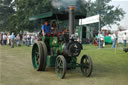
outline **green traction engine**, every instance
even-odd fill
[[[69,34],[68,32],[60,36],[52,37],[44,36],[42,37],[42,41],[38,41],[33,45],[32,52],[32,61],[34,69],[38,71],[45,71],[45,68],[48,67],[55,67],[55,69],[57,76],[63,79],[65,76],[67,70],[76,69],[76,67],[80,67],[83,75],[89,77],[91,75],[93,66],[92,63],[91,57],[90,57],[87,55],[83,55],[81,59],[80,63],[81,64],[77,63],[77,58],[80,54],[82,49],[82,45],[77,41],[76,41],[74,33],[74,8],[75,10],[74,6],[70,6],[69,11]]]

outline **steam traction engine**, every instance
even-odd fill
[[[45,68],[48,67],[55,67],[57,76],[63,79],[65,77],[66,71],[66,70],[71,69],[76,69],[76,67],[80,67],[83,74],[85,76],[89,77],[91,75],[93,66],[92,67],[92,62],[91,57],[90,57],[87,55],[83,55],[81,59],[80,64],[77,63],[77,58],[81,52],[82,48],[82,45],[78,42],[75,40],[74,31],[74,19],[75,19],[74,15],[74,11],[75,7],[74,6],[70,6],[69,9],[69,33],[65,33],[64,35],[56,37],[52,37],[44,36],[42,37],[42,41],[38,41],[33,45],[32,52],[32,61],[34,69],[36,69],[38,71],[45,71]]]

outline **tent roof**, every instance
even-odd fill
[[[34,20],[38,20],[38,19],[51,17],[53,15],[52,12],[48,12],[46,13],[45,13],[31,17],[29,19],[30,21]]]
[[[29,18],[30,21],[41,19],[49,19],[47,20],[51,19],[49,20],[53,19],[64,20],[68,20],[69,16],[69,13],[67,12],[54,13],[52,12],[45,12],[47,13],[43,13]],[[87,17],[86,16],[86,14],[82,14],[77,12],[75,12],[75,19],[79,19]]]

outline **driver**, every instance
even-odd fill
[[[44,37],[45,35],[50,36],[51,28],[50,23],[49,25],[48,20],[46,20],[44,24],[42,26],[42,33]]]
[[[48,20],[46,20],[42,26],[42,32],[43,36],[47,36],[50,37],[51,27],[49,23],[48,24]],[[50,54],[50,43],[48,42],[50,42],[49,38],[46,38],[45,40],[48,51],[48,54]]]

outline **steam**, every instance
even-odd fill
[[[77,6],[77,1],[79,0],[52,0],[52,3],[51,3],[54,8],[59,9],[63,8],[67,9],[68,7],[72,5]]]

